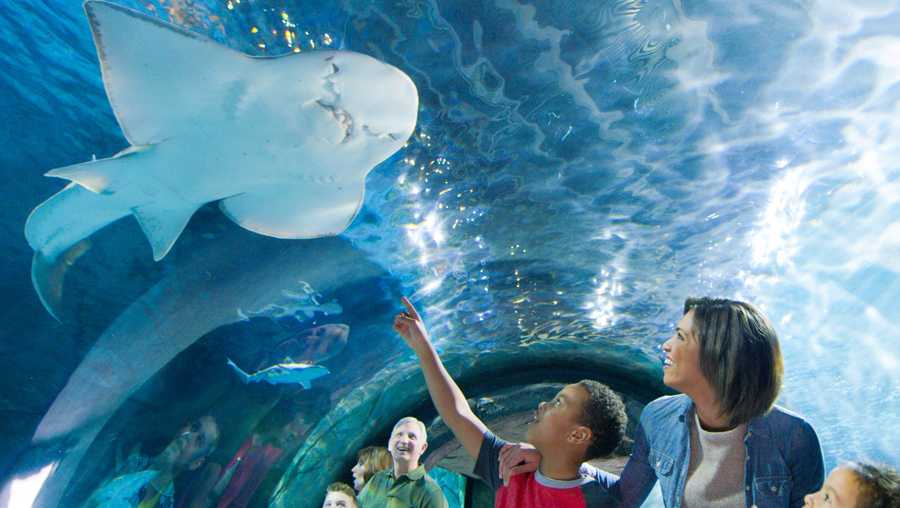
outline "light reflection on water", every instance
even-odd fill
[[[652,126],[655,114],[680,113],[682,130],[702,133],[689,147],[696,168],[694,182],[675,179],[658,186],[643,178],[629,184],[632,190],[658,202],[684,199],[668,219],[650,229],[633,222],[609,226],[616,212],[602,218],[587,212],[570,216],[591,224],[606,224],[591,239],[621,239],[625,247],[597,267],[592,291],[572,290],[572,296],[583,295],[580,311],[602,333],[614,332],[617,322],[649,318],[631,310],[644,297],[662,300],[664,321],[675,318],[681,297],[691,294],[725,294],[747,299],[763,307],[781,332],[788,373],[782,403],[809,416],[820,430],[829,467],[858,455],[896,462],[900,438],[878,430],[897,425],[900,382],[897,354],[900,334],[890,318],[900,314],[898,273],[900,269],[900,162],[898,104],[900,97],[900,30],[885,28],[898,7],[890,3],[851,4],[823,1],[801,11],[760,2],[751,9],[733,5],[727,25],[713,15],[685,14],[685,7],[676,1],[671,17],[649,14],[641,28],[652,39],[675,41],[666,55],[676,66],[647,72],[675,80],[668,93],[652,91],[652,85],[638,80],[639,95],[626,115],[641,115]],[[779,34],[789,42],[770,56],[775,62],[752,72],[769,71],[765,86],[754,86],[728,28],[739,34],[743,26],[755,26],[755,36],[766,36],[759,22],[771,15],[797,34]],[[523,301],[536,310],[541,300],[521,290],[521,273],[515,270],[517,285],[508,291],[483,288],[514,306],[525,342],[582,333],[574,326],[553,328],[546,313],[528,328]],[[551,29],[538,30],[527,7],[518,12],[515,24],[525,39],[552,42],[540,61],[544,69],[553,61],[561,77],[569,70],[557,51],[561,35]],[[653,173],[671,173],[670,163],[652,152],[631,151],[627,143],[614,151],[619,159],[643,159]],[[491,258],[512,260],[520,250],[542,251],[534,242],[510,240],[495,243]],[[465,234],[449,232],[445,243],[463,248],[462,256],[484,257],[479,250],[465,250]],[[570,92],[578,105],[582,81],[561,79],[560,88]],[[609,125],[593,98],[588,98],[592,120]],[[481,236],[523,238],[514,231],[488,231],[482,225]],[[664,337],[631,337],[645,350]],[[435,203],[427,194],[413,193],[417,207]],[[670,257],[676,258],[673,273],[659,274]],[[553,200],[551,180],[539,184]],[[640,134],[625,130],[623,140]],[[559,194],[559,199],[573,201],[573,195]],[[439,310],[442,319],[455,313]]]
[[[797,46],[826,48],[816,60],[798,49],[784,65],[780,82],[771,87],[762,101],[781,105],[765,119],[771,131],[817,144],[808,134],[824,122],[836,122],[835,145],[816,149],[807,155],[784,154],[784,173],[771,184],[768,202],[748,240],[753,256],[743,275],[744,294],[764,307],[781,331],[787,370],[784,402],[810,416],[819,429],[826,452],[827,466],[861,455],[897,463],[900,437],[882,429],[896,427],[900,409],[897,392],[900,385],[897,350],[900,345],[900,331],[890,318],[899,315],[900,228],[900,123],[897,116],[900,34],[866,33],[876,19],[892,13],[896,17],[896,6],[871,4],[869,9],[832,2],[817,5],[809,14],[816,30]]]

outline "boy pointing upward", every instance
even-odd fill
[[[622,400],[605,385],[591,380],[584,380],[566,386],[549,402],[541,402],[527,428],[527,441],[535,446],[542,456],[537,471],[513,476],[505,486],[499,476],[499,454],[506,442],[494,435],[472,411],[463,393],[447,372],[431,342],[424,322],[408,299],[402,298],[407,311],[395,316],[394,328],[418,356],[431,398],[439,413],[470,456],[476,459],[475,473],[495,491],[495,508],[536,508],[540,507],[577,508],[616,506],[615,502],[607,487],[616,478],[612,475],[600,477],[599,481],[580,472],[581,462],[611,454],[624,435],[627,418]]]

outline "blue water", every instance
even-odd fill
[[[243,389],[221,380],[224,354],[254,362],[294,333],[329,322],[351,326],[346,348],[325,363],[333,373],[321,381],[317,426],[290,467],[293,474],[333,459],[322,471],[346,482],[356,449],[385,432],[398,411],[425,410],[413,359],[388,327],[401,293],[414,295],[451,370],[476,387],[504,369],[527,369],[544,361],[638,379],[649,391],[625,393],[640,401],[660,386],[655,348],[667,337],[688,295],[720,295],[755,302],[779,331],[787,372],[780,403],[806,416],[820,435],[828,469],[847,459],[900,460],[900,338],[900,119],[900,3],[884,1],[610,2],[437,1],[343,2],[154,0],[120,3],[255,56],[334,48],[367,53],[402,69],[418,86],[421,106],[417,128],[408,146],[368,174],[364,209],[339,239],[283,242],[242,231],[210,206],[197,213],[167,259],[155,264],[135,222],[127,218],[95,235],[66,277],[62,324],[53,320],[38,302],[29,277],[32,252],[22,234],[28,212],[64,185],[42,174],[54,168],[112,155],[127,145],[106,98],[87,21],[77,2],[11,0],[0,5],[0,137],[3,323],[0,363],[0,450],[0,471],[31,471],[66,456],[33,452],[35,445],[76,440],[88,450],[61,487],[71,503],[100,480],[116,439],[133,443],[214,401],[234,423],[228,446],[238,446],[248,424],[240,424],[241,404],[268,405],[269,395],[241,391],[226,411],[226,392]],[[160,356],[109,367],[143,372],[102,412],[62,421],[49,411],[84,359],[114,346],[124,353],[151,334],[180,341]]]

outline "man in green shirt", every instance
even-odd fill
[[[414,417],[405,417],[398,421],[392,431],[388,447],[392,457],[393,468],[377,473],[368,481],[358,497],[360,508],[447,508],[447,502],[438,484],[427,475],[423,466],[418,463],[427,446],[427,437],[425,425]]]

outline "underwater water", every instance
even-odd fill
[[[605,381],[624,396],[634,421],[643,404],[665,392],[657,347],[670,335],[687,296],[723,296],[756,303],[776,325],[785,362],[785,381],[779,404],[803,415],[819,433],[827,468],[858,457],[900,465],[900,114],[900,3],[887,1],[521,1],[517,0],[343,1],[157,0],[115,2],[259,57],[339,48],[367,54],[403,70],[419,89],[418,124],[407,145],[367,174],[364,206],[340,236],[286,241],[242,230],[212,204],[197,211],[168,255],[157,263],[137,222],[127,217],[91,235],[46,269],[57,320],[45,309],[32,285],[32,252],[22,231],[30,211],[66,185],[43,174],[55,168],[110,156],[129,146],[107,99],[87,18],[79,2],[10,0],[0,4],[0,136],[3,324],[0,358],[0,501],[15,506],[79,506],[134,448],[159,452],[186,423],[210,414],[219,425],[219,444],[204,465],[175,480],[178,505],[204,482],[211,463],[223,468],[248,439],[278,436],[281,452],[246,506],[320,506],[329,482],[349,482],[358,449],[385,444],[395,420],[412,413],[430,425],[427,463],[457,507],[479,495],[461,476],[470,465],[435,414],[414,357],[390,327],[404,294],[420,308],[443,359],[486,422],[520,440],[521,418],[562,384],[589,377]],[[307,390],[300,385],[243,384],[227,360],[251,373],[288,357],[325,366]],[[221,147],[197,145],[196,152],[213,154]]]

